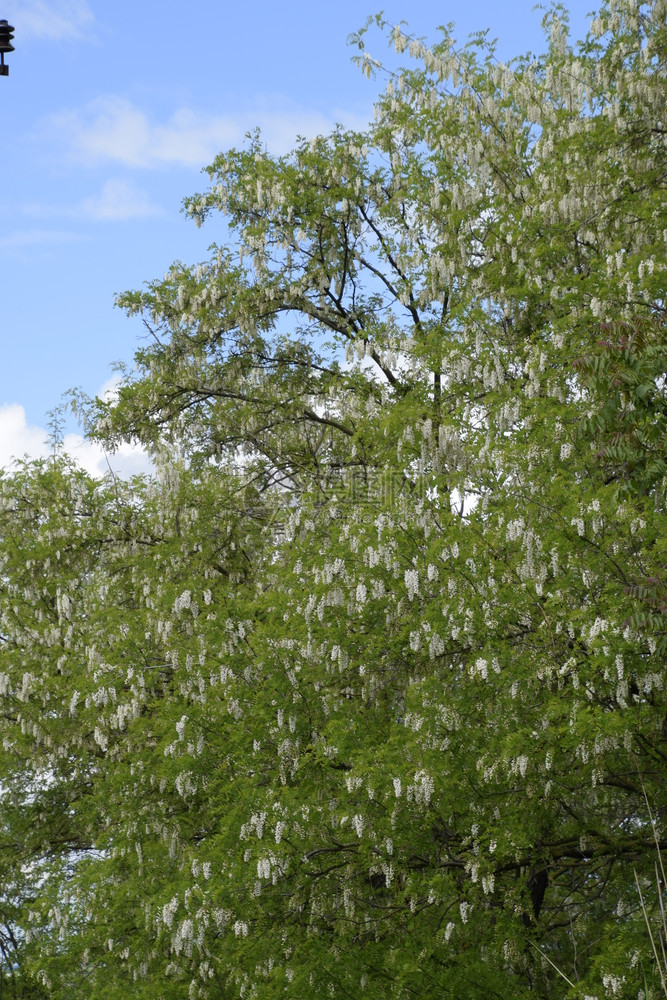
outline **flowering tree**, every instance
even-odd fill
[[[152,480],[94,482],[62,460],[26,466],[1,479],[3,843],[15,944],[3,976],[17,996],[72,997],[585,997],[654,995],[661,982],[648,935],[666,804],[665,470],[665,4],[610,0],[574,51],[558,9],[546,16],[547,52],[503,65],[480,43],[458,50],[447,32],[432,49],[387,28],[393,46],[413,58],[409,68],[387,71],[374,126],[300,143],[288,158],[268,156],[258,137],[210,165],[210,189],[184,203],[197,223],[226,212],[232,238],[195,269],[176,264],[164,280],[120,297],[121,306],[144,317],[151,335],[114,401],[89,412],[91,434],[109,443],[135,438],[153,452],[157,471]],[[358,34],[361,67],[378,69]]]

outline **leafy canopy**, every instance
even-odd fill
[[[386,79],[372,126],[299,142],[289,157],[271,157],[258,136],[213,161],[208,190],[185,201],[185,211],[202,225],[226,213],[229,236],[197,268],[175,263],[165,278],[118,300],[150,330],[115,400],[88,411],[90,434],[109,445],[138,439],[155,458],[156,474],[129,482],[92,480],[61,458],[15,468],[0,479],[2,818],[1,978],[7,996],[62,998],[395,998],[648,997],[661,987],[634,876],[653,920],[654,867],[667,807],[665,428],[665,139],[667,8],[664,1],[608,0],[573,50],[560,7],[545,16],[546,53],[501,64],[482,38],[458,49],[448,29],[431,48],[377,21],[408,67],[385,70],[365,50],[367,28],[354,37],[362,67]]]

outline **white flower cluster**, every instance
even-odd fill
[[[188,609],[191,605],[191,593],[189,590],[185,590],[180,596],[175,599],[173,607],[175,612],[179,613],[184,610]]]
[[[174,917],[178,909],[179,904],[179,900],[177,896],[174,896],[169,903],[163,905],[162,910],[162,921],[166,927],[170,928],[172,925]]]
[[[253,831],[256,833],[258,839],[262,839],[263,831],[267,816],[266,812],[261,812],[252,814],[250,821],[246,824],[243,824],[241,828],[240,835],[241,840],[247,839]]]
[[[429,658],[432,660],[441,655],[445,652],[445,647],[443,639],[436,633],[433,633],[429,645]]]
[[[515,776],[518,775],[525,778],[529,762],[528,755],[522,754],[517,757],[512,759],[510,763],[510,774]]]
[[[434,790],[434,782],[432,777],[424,770],[419,770],[414,777],[414,783],[409,785],[407,789],[407,795],[408,801],[413,801],[419,805],[428,806],[431,800]]]
[[[610,973],[606,973],[602,975],[603,986],[608,996],[612,997],[621,996],[623,991],[623,985],[625,981],[625,977],[619,977]]]
[[[187,771],[183,771],[178,774],[174,782],[176,790],[181,797],[185,799],[194,795],[197,790],[197,780],[191,772]]]
[[[483,658],[478,658],[470,668],[470,673],[471,677],[478,675],[485,681],[488,677],[488,661]]]
[[[412,601],[419,591],[419,577],[418,572],[415,568],[410,570],[406,570],[404,576],[406,586],[408,593],[408,599]]]

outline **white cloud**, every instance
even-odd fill
[[[75,40],[87,36],[95,21],[93,13],[87,0],[3,0],[3,15],[20,30],[21,38],[33,37],[51,40]]]
[[[49,453],[46,430],[27,423],[24,407],[19,404],[5,404],[0,407],[0,467],[4,467],[11,463],[13,458],[23,458],[26,454],[32,457],[46,457]]]
[[[108,454],[98,445],[85,440],[80,434],[66,434],[63,443],[65,451],[92,476],[100,477],[111,471],[122,477],[151,471],[151,464],[146,454],[138,445],[122,444],[116,453]],[[14,459],[31,458],[45,458],[52,452],[46,429],[27,423],[24,406],[14,403],[0,404],[0,468],[10,467]],[[112,383],[107,383],[100,392],[113,391]]]
[[[109,378],[101,387],[96,395],[105,402],[110,403],[115,402],[119,396],[119,388],[123,380],[118,375],[114,375]]]
[[[310,136],[330,132],[335,120],[319,113],[292,106],[264,106],[230,114],[212,115],[185,108],[177,110],[164,122],[152,121],[145,112],[127,99],[115,95],[96,99],[80,109],[72,109],[58,113],[42,123],[42,136],[51,144],[65,141],[70,158],[81,164],[91,166],[111,162],[134,168],[152,168],[164,165],[201,168],[211,162],[217,153],[232,146],[242,144],[247,133],[259,125],[264,140],[271,151],[279,154],[287,152],[293,145],[297,135]],[[351,115],[339,114],[339,118],[349,127],[363,127],[364,123]]]
[[[122,443],[114,454],[106,452],[98,445],[86,440],[81,436],[76,434],[69,434],[64,437],[64,450],[82,467],[91,475],[97,477],[102,477],[110,471],[123,478],[142,473],[150,473],[154,468],[148,457],[141,447],[137,445]]]

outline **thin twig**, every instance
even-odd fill
[[[667,986],[655,943],[643,897],[637,874],[636,869],[633,869],[640,900],[642,910],[657,966],[663,991],[667,997]]]
[[[547,961],[568,984],[568,985],[575,989],[575,984],[570,981],[569,979],[547,955],[542,952],[540,948],[527,938],[529,944],[536,950],[541,957],[547,960]]]

